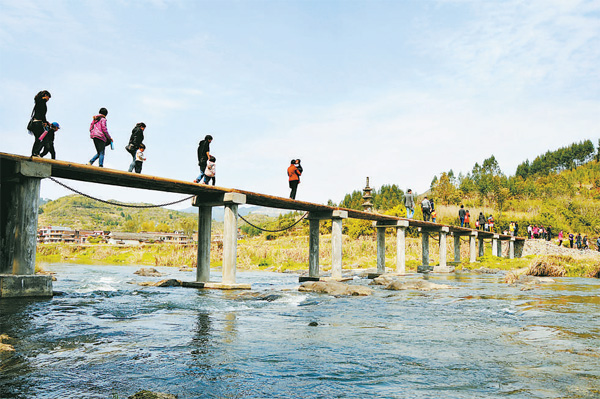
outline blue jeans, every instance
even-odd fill
[[[406,208],[406,218],[409,219],[413,218],[414,214],[414,208]]]
[[[93,139],[97,154],[90,160],[90,164],[93,164],[98,158],[99,160],[99,166],[103,166],[105,151],[105,149],[106,143],[99,139],[95,138]]]
[[[132,172],[134,170],[136,162],[136,158],[137,157],[133,156],[133,159],[129,167],[128,172]]]
[[[464,227],[464,217],[460,217],[460,226],[463,227]]]

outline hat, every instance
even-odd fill
[[[60,127],[59,123],[55,122],[54,122],[50,125],[53,127],[57,129],[60,129]]]

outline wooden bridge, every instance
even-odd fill
[[[309,228],[309,279],[315,280],[319,279],[319,225],[321,220],[332,219],[332,260],[331,277],[339,280],[342,276],[342,224],[344,219],[351,218],[373,221],[377,231],[377,274],[385,273],[385,229],[396,229],[397,249],[395,271],[399,274],[405,274],[406,230],[409,226],[418,228],[422,238],[422,265],[418,271],[450,272],[454,270],[447,260],[446,246],[448,233],[454,237],[454,262],[460,262],[460,236],[467,236],[470,241],[470,262],[475,262],[478,255],[482,257],[484,250],[484,240],[492,240],[492,255],[502,256],[502,242],[508,242],[510,258],[521,256],[524,242],[523,238],[428,222],[317,204],[235,189],[196,184],[188,182],[109,169],[68,162],[0,153],[0,297],[21,296],[52,296],[52,283],[50,277],[35,275],[35,263],[39,194],[41,179],[52,177],[132,188],[193,195],[193,205],[199,208],[197,274],[196,281],[188,285],[197,287],[233,289],[251,288],[247,285],[236,283],[238,206],[244,204],[308,212]],[[210,282],[210,246],[212,211],[213,206],[225,206],[224,222],[222,282],[218,283]],[[439,236],[439,265],[430,266],[429,237],[434,234]]]

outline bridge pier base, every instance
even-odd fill
[[[37,225],[40,184],[41,179],[51,176],[51,166],[30,161],[9,162],[2,159],[0,167],[0,298],[13,297],[52,297],[52,282],[51,277],[42,275],[35,275],[35,263],[37,239]]]

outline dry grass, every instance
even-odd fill
[[[565,268],[562,264],[571,260],[572,262],[572,258],[568,257],[560,256],[541,256],[532,260],[526,273],[528,275],[536,276],[541,277],[561,277],[566,276],[567,272]],[[565,258],[571,258],[569,259],[563,259]]]

